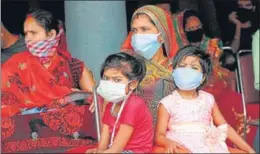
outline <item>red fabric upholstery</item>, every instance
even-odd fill
[[[0,130],[6,134],[1,133],[2,138],[1,151],[5,153],[16,153],[20,152],[27,153],[31,152],[34,153],[49,153],[47,152],[58,153],[63,152],[70,148],[84,146],[91,144],[93,144],[93,141],[86,139],[82,139],[74,140],[76,139],[61,134],[57,131],[54,131],[47,127],[42,127],[38,126],[39,131],[38,133],[39,137],[37,140],[33,140],[30,136],[31,131],[29,125],[30,121],[33,119],[38,119],[42,117],[38,114],[33,114],[31,115],[24,115],[14,116],[10,118],[6,118],[4,122],[2,119],[2,130]],[[94,121],[93,114],[88,111],[88,106],[85,106],[84,121],[82,126],[79,131],[82,136],[90,136],[96,139],[96,130]],[[2,136],[5,135],[5,138]]]

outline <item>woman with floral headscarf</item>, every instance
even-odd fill
[[[64,136],[68,136],[78,138],[80,129],[83,124],[83,119],[87,118],[85,114],[85,106],[78,106],[74,104],[66,104],[71,101],[67,95],[72,93],[74,88],[86,91],[91,92],[94,85],[94,79],[91,72],[85,67],[83,62],[77,59],[72,57],[67,48],[66,39],[63,28],[50,12],[42,10],[37,10],[27,15],[24,24],[25,39],[28,50],[15,55],[2,65],[2,88],[2,98],[1,96],[2,103],[1,107],[2,113],[2,136],[5,140],[4,148],[1,149],[5,152],[23,152],[33,150],[44,147],[50,152],[56,146],[55,152],[61,148],[72,146],[64,142],[70,142],[70,139]],[[74,146],[85,145],[86,141],[81,141],[76,143],[71,142]],[[19,122],[18,117],[22,118],[24,124],[17,127]],[[47,132],[43,129],[39,130],[38,125],[49,128]],[[33,113],[41,113],[26,116],[16,116],[22,114],[31,114]],[[20,135],[19,140],[14,142],[9,142],[17,139],[17,134]],[[45,112],[42,108],[55,109]],[[20,134],[25,134],[27,138],[25,138]],[[33,140],[42,141],[37,143]],[[61,101],[53,101],[58,99]],[[17,145],[14,148],[13,144]],[[25,141],[26,145],[23,144]]]
[[[142,7],[135,11],[132,17],[131,26],[131,31],[121,47],[121,51],[130,53],[136,56],[145,60],[147,70],[146,75],[144,79],[141,83],[141,88],[143,98],[144,97],[152,112],[154,117],[154,123],[156,122],[157,108],[159,100],[170,92],[173,87],[171,80],[172,57],[174,57],[179,47],[176,41],[175,32],[173,28],[172,20],[171,15],[166,12],[162,9],[158,7],[150,5]]]

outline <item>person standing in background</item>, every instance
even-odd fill
[[[13,55],[22,51],[24,51],[27,49],[24,39],[25,38],[21,35],[17,35],[13,34],[6,29],[2,22],[1,23],[1,63],[3,63],[9,59]]]
[[[229,15],[228,18],[234,27],[235,25],[235,30],[232,36],[233,37],[230,45],[233,50],[235,53],[242,49],[251,49],[252,37],[252,36],[256,31],[259,27],[259,22],[256,20],[259,19],[256,7],[256,1],[252,0],[237,0],[236,6]],[[233,30],[232,26],[230,30]]]
[[[218,23],[217,18],[215,4],[213,0],[142,0],[144,1],[140,1],[138,7],[140,7],[146,5],[155,5],[163,9],[167,12],[174,15],[177,12],[189,9],[197,10],[199,13],[201,17],[202,22],[204,26],[205,31],[207,35],[208,36],[214,38],[221,38],[221,32],[220,27]]]

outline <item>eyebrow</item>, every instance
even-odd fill
[[[139,27],[131,27],[131,29],[146,28],[148,28],[148,29],[151,27],[147,26],[141,26]]]
[[[113,78],[111,79],[120,78],[121,79],[123,77],[119,76],[115,76],[109,77],[105,75],[103,75],[103,77],[108,78]]]
[[[29,33],[37,32],[32,30],[28,30],[23,32],[26,33],[31,32]]]

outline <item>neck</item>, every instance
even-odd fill
[[[168,58],[164,56],[163,52],[163,48],[161,47],[157,52],[152,59],[152,61],[156,63],[162,65],[160,66],[168,65],[165,63],[162,62],[166,62],[164,61]]]
[[[49,63],[44,64],[42,65],[46,68],[50,68],[49,67],[58,55],[57,50],[56,50]]]
[[[198,92],[195,90],[188,90],[190,91],[178,89],[177,90],[181,97],[183,97],[185,99],[194,99],[198,97]]]
[[[4,39],[3,37],[4,40],[2,46],[3,49],[5,49],[10,47],[20,38],[16,35],[12,34],[8,32],[7,31],[4,35]]]
[[[199,47],[201,42],[191,42],[191,45],[198,47]]]

